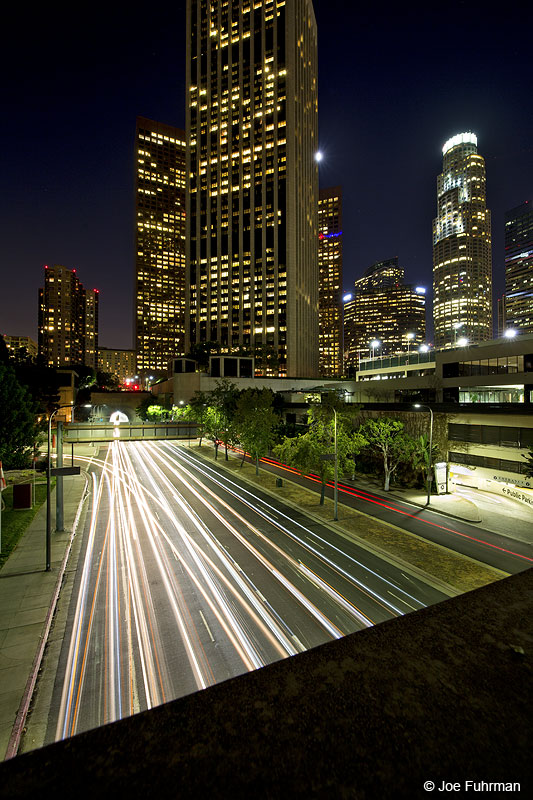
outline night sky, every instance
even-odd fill
[[[524,1],[495,6],[475,3],[358,3],[351,0],[314,0],[319,40],[319,139],[325,157],[320,167],[320,186],[344,186],[344,290],[375,261],[398,256],[409,282],[432,287],[432,222],[436,209],[436,178],[442,167],[441,147],[451,135],[472,129],[478,136],[478,150],[487,162],[488,205],[492,212],[495,297],[503,290],[503,212],[533,197],[533,71],[531,65],[532,12]],[[100,345],[127,349],[133,345],[134,137],[136,115],[185,127],[185,0],[134,8],[130,6],[85,6],[87,16],[74,20],[54,7],[28,12],[20,3],[5,26],[2,59],[3,90],[0,295],[0,333],[37,337],[37,299],[45,264],[59,263],[77,270],[84,287],[100,289]]]

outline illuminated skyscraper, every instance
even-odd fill
[[[82,364],[97,368],[98,339],[98,318],[99,296],[98,290],[85,290],[78,278],[75,269],[69,269],[61,265],[44,266],[44,287],[39,290],[38,339],[38,350],[46,365],[54,367],[67,367]]]
[[[271,351],[271,366],[263,369],[268,374],[315,377],[318,373],[318,172],[314,157],[317,147],[317,53],[316,24],[311,0],[187,0],[187,136],[190,144],[188,166],[188,224],[189,242],[186,350],[196,343],[218,342],[222,352]]]
[[[520,206],[509,211],[505,215],[505,327],[515,329],[520,333],[533,333],[533,210],[530,203],[526,202]]]
[[[343,371],[341,355],[342,339],[341,302],[342,280],[342,193],[341,186],[320,190],[319,195],[318,227],[319,295],[319,374],[328,377],[341,375]]]
[[[377,355],[388,355],[401,352],[407,352],[423,343],[425,338],[425,288],[404,283],[405,270],[398,265],[398,257],[373,264],[354,285],[354,298],[344,305],[344,323],[345,349],[347,353],[347,364],[352,368],[357,366],[360,352],[366,358],[372,350]]]
[[[136,249],[135,284],[135,347],[137,355],[137,372],[143,374],[147,372],[165,374],[170,358],[183,353],[185,316],[185,243],[186,227],[185,216],[186,152],[185,133],[180,129],[139,117],[136,129]]]
[[[477,343],[492,337],[492,284],[491,217],[486,205],[486,180],[484,158],[477,153],[477,136],[469,132],[454,136],[446,142],[443,148],[443,170],[437,181],[437,216],[433,222],[433,311],[436,347],[454,346],[459,335],[472,343]]]

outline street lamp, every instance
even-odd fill
[[[63,408],[67,408],[74,409],[73,403],[61,405],[52,412],[49,417],[48,422],[47,453],[47,474],[46,515],[46,571],[50,571],[51,553],[51,426],[53,417]]]
[[[432,446],[433,424],[433,411],[429,406],[421,404],[414,404],[414,408],[418,409],[421,408],[425,408],[429,411],[430,415],[430,426],[429,449],[428,465],[427,476],[427,505],[431,504],[430,503],[431,489],[431,478],[432,456]]]
[[[458,333],[457,333],[460,328],[463,327],[464,323],[460,322],[455,322],[454,324],[453,322],[454,336],[454,341],[456,345],[457,343],[457,337]]]
[[[461,337],[457,340],[456,344],[460,347],[465,347],[467,344],[468,346],[469,341],[467,337]]]
[[[50,571],[51,553],[51,426],[53,417],[62,409],[69,408],[73,411],[77,406],[72,403],[58,406],[50,415],[48,421],[47,454],[47,482],[46,505],[46,571]],[[83,406],[90,407],[90,404]]]
[[[515,329],[508,329],[504,331],[504,336],[509,339],[510,339],[514,338],[517,334],[517,330]]]
[[[375,349],[379,347],[380,345],[380,341],[376,339],[374,339],[370,342],[371,354],[372,358],[374,358],[375,353]]]
[[[410,344],[415,338],[415,334],[416,333],[410,332],[406,334],[407,342],[407,351],[409,355],[410,349]]]

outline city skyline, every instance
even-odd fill
[[[320,167],[320,187],[342,184],[344,202],[344,289],[348,291],[372,262],[397,256],[406,269],[406,280],[431,288],[431,221],[435,215],[435,187],[444,140],[463,130],[475,131],[487,166],[487,205],[492,211],[495,300],[504,287],[504,213],[531,198],[532,149],[528,137],[532,112],[524,98],[530,96],[525,21],[510,10],[503,19],[457,3],[465,33],[476,33],[466,57],[461,48],[466,36],[452,38],[438,60],[433,56],[435,39],[457,28],[457,16],[444,23],[437,12],[412,13],[404,19],[397,10],[382,16],[346,10],[346,3],[315,1],[319,59],[319,144],[325,155]],[[86,31],[70,41],[63,21],[49,14],[30,31],[17,74],[13,74],[5,95],[10,126],[4,129],[4,151],[10,155],[4,177],[2,284],[0,311],[2,334],[36,336],[37,316],[35,297],[44,263],[60,263],[80,271],[88,288],[100,288],[101,308],[100,343],[106,347],[131,347],[134,260],[133,179],[135,117],[140,115],[183,128],[185,113],[184,2],[177,2],[170,13],[177,24],[158,29],[148,38],[139,21],[128,40],[117,46],[120,15],[111,13],[105,33],[91,20]],[[39,41],[47,41],[46,59],[40,57]],[[99,60],[93,60],[96,42]]]

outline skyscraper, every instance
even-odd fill
[[[266,374],[315,377],[318,373],[318,265],[317,258],[318,172],[314,157],[317,146],[317,51],[316,24],[311,0],[187,0],[187,136],[189,140],[187,214],[189,240],[186,350],[197,343],[218,342],[222,352],[269,350],[274,357]]]
[[[185,262],[186,254],[185,189],[186,181],[185,170],[186,150],[185,133],[180,129],[139,117],[136,128],[136,251],[135,274],[135,347],[137,355],[137,373],[165,373],[170,359],[183,353],[185,316]]]
[[[533,333],[533,209],[529,203],[525,203],[505,213],[505,324],[507,328],[514,328],[520,333]]]
[[[342,344],[341,298],[342,282],[342,187],[320,189],[319,196],[318,225],[319,299],[319,371],[321,376],[329,377],[341,375],[343,371],[341,354]]]
[[[44,287],[39,290],[38,341],[39,354],[48,366],[59,367],[67,367],[82,364],[96,368],[98,349],[98,317],[99,297],[98,290],[85,290],[78,278],[75,269],[69,269],[61,265],[44,266]]]
[[[491,217],[486,205],[486,180],[484,159],[477,151],[477,136],[468,132],[456,135],[447,141],[443,148],[443,170],[437,181],[437,216],[433,222],[433,311],[436,347],[454,346],[459,333],[472,344],[491,338],[492,332],[492,284]]]
[[[373,350],[376,354],[385,355],[408,351],[424,342],[425,334],[425,288],[404,283],[405,270],[399,266],[397,257],[377,262],[365,271],[361,278],[355,281],[353,299],[344,304],[344,334],[348,365],[353,368],[357,366],[360,352],[367,354]]]

